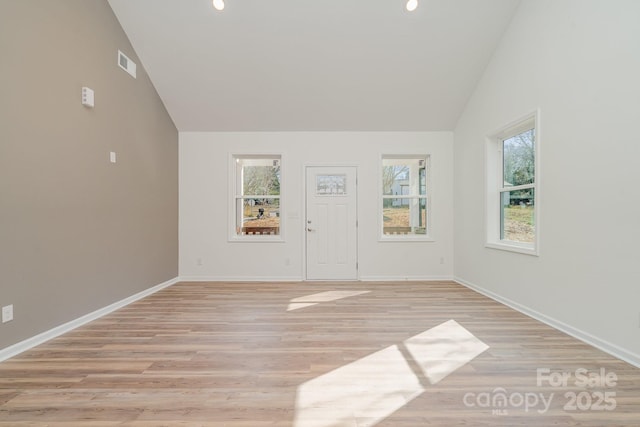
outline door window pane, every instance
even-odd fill
[[[316,195],[346,195],[346,175],[316,175]]]

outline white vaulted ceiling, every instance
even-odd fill
[[[427,131],[452,130],[456,122],[518,5],[519,0],[421,0],[415,12],[406,12],[404,0],[226,0],[226,9],[221,12],[214,9],[210,0],[108,0],[165,104],[179,131]]]

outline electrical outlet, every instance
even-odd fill
[[[13,306],[12,304],[7,306],[2,307],[2,323],[5,323],[10,321],[13,320]]]

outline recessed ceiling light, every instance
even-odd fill
[[[213,5],[216,10],[222,11],[224,8],[225,7],[224,0],[213,0]]]
[[[408,0],[406,5],[406,9],[411,12],[412,11],[413,11],[417,8],[418,4],[418,0]]]

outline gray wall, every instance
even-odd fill
[[[178,241],[178,132],[106,0],[0,0],[0,306],[14,304],[15,320],[0,325],[0,349],[18,342],[177,276]],[[138,64],[138,76],[135,80],[116,65],[118,48]],[[96,105],[92,110],[81,105],[81,86],[91,87],[95,91]],[[109,151],[117,152],[117,164],[109,163]]]

